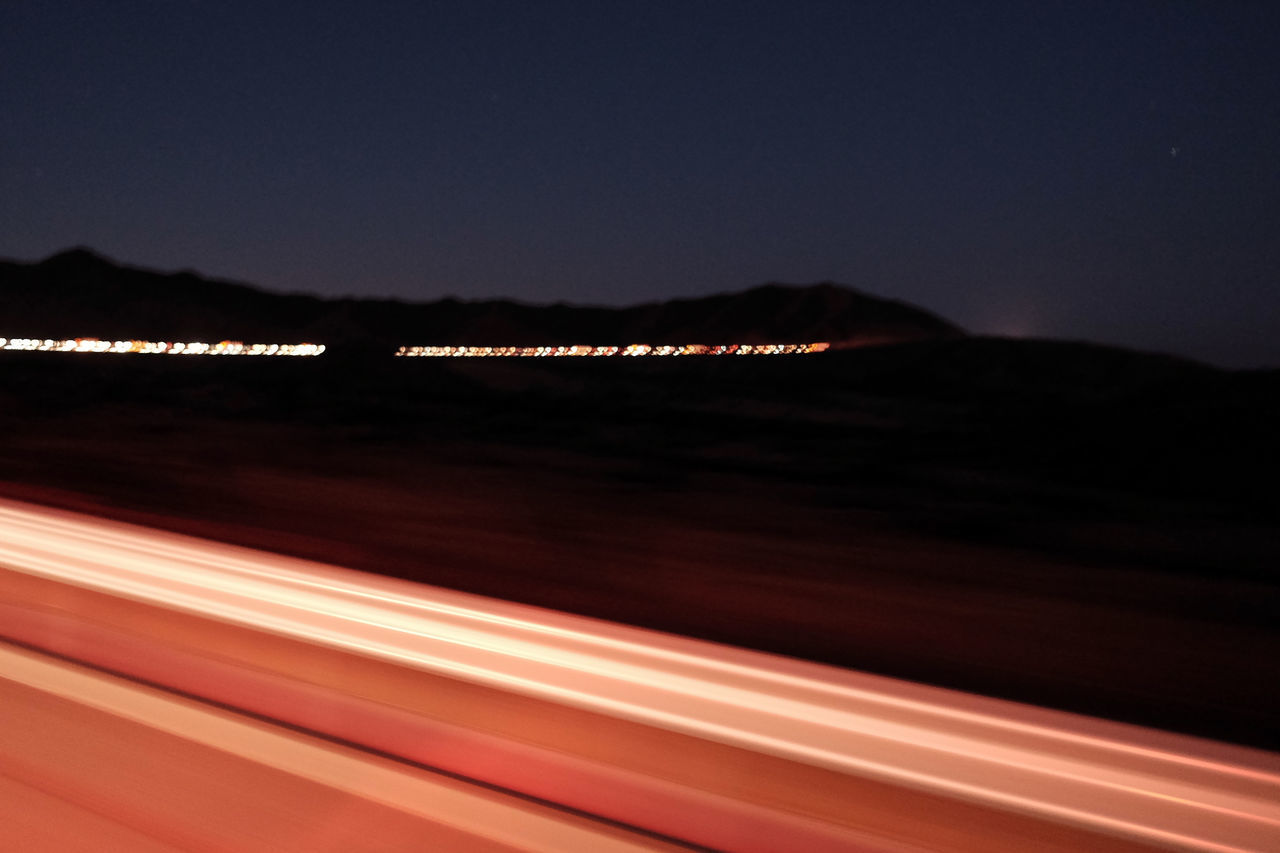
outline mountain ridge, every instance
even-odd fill
[[[740,292],[649,302],[620,307],[561,303],[531,304],[509,299],[464,300],[454,297],[425,302],[377,298],[323,297],[302,293],[276,293],[255,285],[205,277],[190,270],[163,272],[118,263],[86,247],[75,247],[34,263],[0,260],[0,299],[8,334],[51,337],[194,338],[217,339],[299,335],[328,344],[470,344],[475,345],[751,343],[829,341],[835,346],[963,337],[962,329],[927,311],[900,301],[880,298],[831,281],[805,286],[770,282]]]

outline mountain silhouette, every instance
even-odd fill
[[[507,345],[751,343],[828,341],[836,347],[878,343],[947,339],[963,336],[961,329],[921,309],[830,283],[807,286],[768,284],[737,293],[650,303],[622,308],[564,305],[530,305],[508,300],[463,301],[452,298],[420,303],[381,299],[323,298],[307,295],[274,293],[243,284],[208,279],[192,272],[165,273],[118,264],[86,248],[74,248],[33,264],[0,260],[0,309],[5,335],[56,338],[91,337],[119,339],[178,340],[309,341],[333,346],[391,346],[430,344]]]

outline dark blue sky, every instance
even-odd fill
[[[30,260],[82,243],[124,262],[166,269],[186,268],[282,290],[430,299],[448,295],[615,304],[739,289],[766,281],[837,281],[925,306],[975,331],[1089,339],[1186,354],[1223,364],[1280,366],[1280,5],[1270,2],[792,2],[257,2],[174,0],[5,0],[0,18],[0,256]]]

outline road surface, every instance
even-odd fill
[[[917,685],[399,581],[13,502],[0,502],[0,632],[12,640],[246,713],[423,767],[431,767],[687,844],[733,850],[1280,850],[1280,757],[1272,754]],[[133,749],[160,778],[190,765],[165,744]],[[4,663],[0,675],[25,700],[6,703],[14,714],[35,701]],[[316,797],[293,802],[303,824],[327,812]],[[51,730],[22,742],[59,742]]]

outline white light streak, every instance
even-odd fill
[[[217,343],[199,342],[180,342],[133,340],[102,340],[95,338],[79,338],[62,340],[0,337],[0,350],[122,354],[129,353],[183,355],[250,356],[271,356],[312,357],[324,354],[326,347],[321,344],[304,343],[288,344],[248,344],[238,341],[224,340]]]

